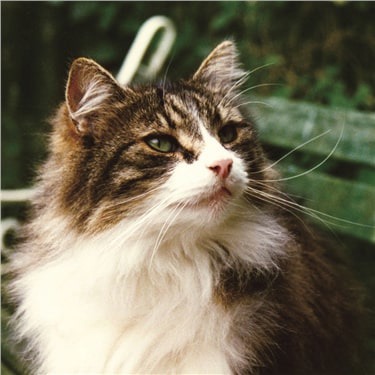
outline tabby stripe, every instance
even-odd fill
[[[136,143],[133,141],[121,145],[115,152],[112,156],[107,162],[100,175],[96,180],[96,188],[100,187],[95,190],[94,199],[95,203],[99,201],[103,195],[101,192],[105,189],[100,189],[108,183],[109,179],[120,159],[123,153]]]
[[[137,192],[136,190],[140,187],[139,185],[147,180],[157,178],[155,177],[160,177],[160,171],[156,169],[157,170],[149,170],[148,173],[142,176],[133,178],[125,182],[115,190],[112,192],[112,196],[115,198],[124,194],[125,193],[129,193],[130,190],[133,190],[131,195],[134,196],[145,192],[150,188],[149,183],[146,184],[142,190]]]
[[[182,151],[182,154],[185,161],[189,164],[191,164],[198,159],[198,155],[194,155],[194,153],[184,148]]]
[[[183,120],[184,119],[186,119],[187,115],[186,110],[185,110],[182,108],[176,103],[171,101],[169,104],[169,105],[173,111],[174,112]]]
[[[177,129],[176,125],[170,118],[167,114],[165,110],[164,110],[162,114],[163,118],[167,124],[170,129],[175,130]]]

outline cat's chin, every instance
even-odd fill
[[[199,220],[197,221],[204,220],[214,221],[224,219],[227,215],[233,208],[233,204],[238,198],[237,194],[236,194],[226,187],[223,186],[211,192],[201,195],[190,201],[186,204],[185,209],[190,211],[193,216],[198,216]]]
[[[205,194],[195,199],[187,204],[187,207],[194,209],[215,209],[219,207],[223,207],[227,205],[233,197],[232,193],[227,187],[221,187],[209,194]]]

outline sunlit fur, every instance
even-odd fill
[[[13,258],[11,292],[19,306],[13,319],[18,339],[27,341],[32,372],[56,374],[168,374],[172,373],[191,374],[342,374],[342,364],[348,359],[346,338],[341,337],[344,329],[354,337],[352,301],[345,295],[335,273],[324,259],[322,248],[297,219],[281,208],[293,207],[275,184],[276,174],[259,145],[252,122],[239,111],[241,97],[238,90],[247,75],[240,69],[234,44],[225,41],[211,53],[191,79],[172,84],[120,87],[110,74],[91,60],[80,59],[73,63],[67,84],[66,103],[61,106],[53,123],[49,158],[41,170],[32,221],[24,228],[25,240]],[[150,147],[145,140],[161,134],[175,140],[179,146],[172,152],[160,152]],[[222,160],[231,160],[231,167],[226,178],[221,178],[212,167]],[[220,131],[225,125],[234,127],[237,135],[229,143],[221,140]]]

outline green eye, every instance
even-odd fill
[[[167,153],[174,152],[178,149],[178,144],[176,140],[172,137],[167,135],[154,135],[145,139],[146,144],[152,148],[153,149],[160,152]]]
[[[237,130],[236,126],[232,125],[227,125],[225,126],[219,130],[218,134],[221,142],[224,144],[233,142],[237,137]]]

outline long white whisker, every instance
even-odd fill
[[[249,70],[249,74],[251,74],[259,70],[263,69],[272,65],[275,65],[275,63],[269,63],[262,65],[253,69],[250,72]]]
[[[296,211],[301,213],[306,214],[303,209],[299,209],[294,207],[292,207],[283,202],[279,202],[276,196],[272,197],[266,197],[259,192],[258,190],[251,188],[251,190],[247,190],[247,193],[254,197],[263,201],[267,203],[270,203],[279,208],[288,212],[299,220],[306,229],[307,230],[311,233],[310,229],[308,227],[302,218],[292,211],[292,209]],[[286,208],[289,207],[290,209]]]
[[[123,206],[132,201],[138,200],[138,199],[146,197],[155,192],[162,189],[161,188],[160,186],[146,191],[145,192],[130,198],[122,200],[118,200],[118,201],[108,206],[106,206],[98,211],[95,216],[100,216],[101,221],[111,217],[116,211],[119,207]]]
[[[270,108],[274,108],[274,106],[269,103],[263,102],[264,101],[251,100],[253,101],[249,101],[241,103],[233,107],[234,108],[238,108],[245,105],[254,104],[260,104]]]
[[[327,161],[333,154],[336,150],[342,138],[343,134],[343,129],[342,129],[339,137],[336,143],[330,153],[319,163],[313,167],[303,172],[296,175],[282,178],[273,180],[262,180],[265,182],[275,182],[286,181],[301,177],[310,173],[317,169]]]
[[[375,229],[375,226],[372,225],[355,222],[345,219],[340,218],[323,212],[307,207],[305,207],[305,210],[324,216],[328,218],[342,223],[358,226],[359,227]],[[337,225],[339,224],[333,222],[332,224]]]
[[[227,92],[224,96],[220,101],[218,105],[219,108],[222,104],[232,92],[234,90],[242,85],[248,78],[250,74],[250,72],[246,72],[241,78],[237,80]]]
[[[114,203],[110,201],[110,205],[99,206],[97,210],[93,214],[90,219],[89,225],[94,222],[98,220],[103,221],[113,218],[113,214],[114,215],[118,214],[120,207],[126,206],[129,202],[137,200],[145,197],[149,197],[153,192],[160,190],[160,187],[158,187],[145,191],[145,192],[129,198],[128,199],[118,200]]]
[[[242,95],[246,92],[250,91],[256,88],[268,86],[281,86],[281,84],[275,83],[263,83],[265,84],[261,84],[255,85],[243,90],[231,98],[226,104],[227,105],[228,105],[232,102],[237,98]]]
[[[279,159],[274,162],[263,169],[259,171],[253,172],[250,174],[254,174],[261,173],[273,167],[286,158],[296,151],[300,149],[308,144],[313,142],[318,139],[324,136],[332,131],[331,129],[328,130],[308,140],[294,148]]]
[[[151,267],[154,258],[159,247],[166,235],[168,231],[171,226],[175,221],[179,215],[186,206],[187,202],[183,204],[179,203],[172,211],[168,216],[161,229],[159,233],[153,249],[152,254],[150,260],[149,267]]]
[[[160,201],[149,209],[138,218],[136,219],[135,220],[134,224],[127,228],[126,232],[128,237],[132,236],[133,234],[137,232],[141,226],[147,225],[148,221],[153,218],[159,213],[163,211],[168,204],[170,204],[169,196]]]
[[[165,233],[168,229],[175,216],[175,212],[178,211],[181,205],[180,203],[176,205],[169,214],[160,230],[157,238],[155,242],[155,245],[153,250],[153,254],[159,246],[162,241],[163,237],[164,237]]]
[[[171,65],[174,57],[175,57],[175,54],[173,53],[169,60],[168,64],[165,71],[163,78],[162,85],[163,97],[164,95],[166,82],[167,80],[167,76]]]
[[[287,207],[304,214],[309,216],[319,221],[331,231],[333,230],[327,224],[335,224],[324,220],[317,215],[320,211],[315,212],[317,213],[311,212],[307,208],[292,201],[281,198],[265,192],[259,191],[255,189],[251,188],[252,192],[253,192],[253,196],[266,202],[271,203],[276,206],[288,212],[292,213]],[[306,227],[305,223],[300,219],[304,225]]]
[[[295,202],[288,199],[282,198],[278,196],[276,196],[272,194],[249,187],[248,188],[249,190],[250,188],[252,192],[257,194],[256,196],[257,198],[259,194],[260,195],[266,199],[269,199],[273,201],[285,206],[281,206],[283,207],[287,206],[287,207],[295,209],[300,212],[305,213],[305,209],[307,208]]]
[[[257,192],[259,194],[263,194],[263,196],[272,199],[276,200],[281,203],[287,205],[292,208],[297,209],[322,222],[337,226],[340,225],[336,222],[340,222],[346,224],[354,225],[365,228],[370,228],[374,230],[375,226],[367,224],[360,223],[337,217],[323,212],[309,207],[301,205],[293,201],[276,196],[270,194],[262,191],[259,191],[255,189],[250,187],[253,192]],[[316,215],[320,215],[328,218],[335,221],[324,221]],[[265,183],[264,186],[268,186]]]
[[[239,79],[232,87],[223,98],[219,104],[220,105],[232,91],[234,89],[240,86],[248,79],[250,75],[259,70],[275,64],[276,63],[268,63],[263,65],[262,65],[253,69],[252,70],[245,73],[244,76]]]
[[[142,228],[138,236],[137,243],[144,237],[144,234],[148,229],[151,224],[153,224],[153,221],[154,215],[151,215],[146,222],[142,223]],[[173,202],[169,201],[162,207],[162,210],[168,207],[168,205],[172,203]],[[170,216],[168,216],[167,221],[169,217]]]
[[[240,79],[236,81],[221,100],[218,105],[219,106],[223,103],[232,92],[234,90],[240,86],[244,84],[244,82],[248,79],[250,75],[259,70],[275,64],[276,63],[269,63],[262,65],[253,69],[252,70],[245,73],[244,74]],[[241,95],[243,92],[239,94]],[[228,102],[228,103],[229,104],[231,101]]]
[[[288,201],[290,201],[292,197],[291,194],[288,194],[277,188],[269,184],[259,180],[256,180],[256,184],[263,186],[268,190],[272,190],[272,191],[276,192],[277,196],[282,196]],[[298,197],[296,198],[300,198],[302,197]]]

